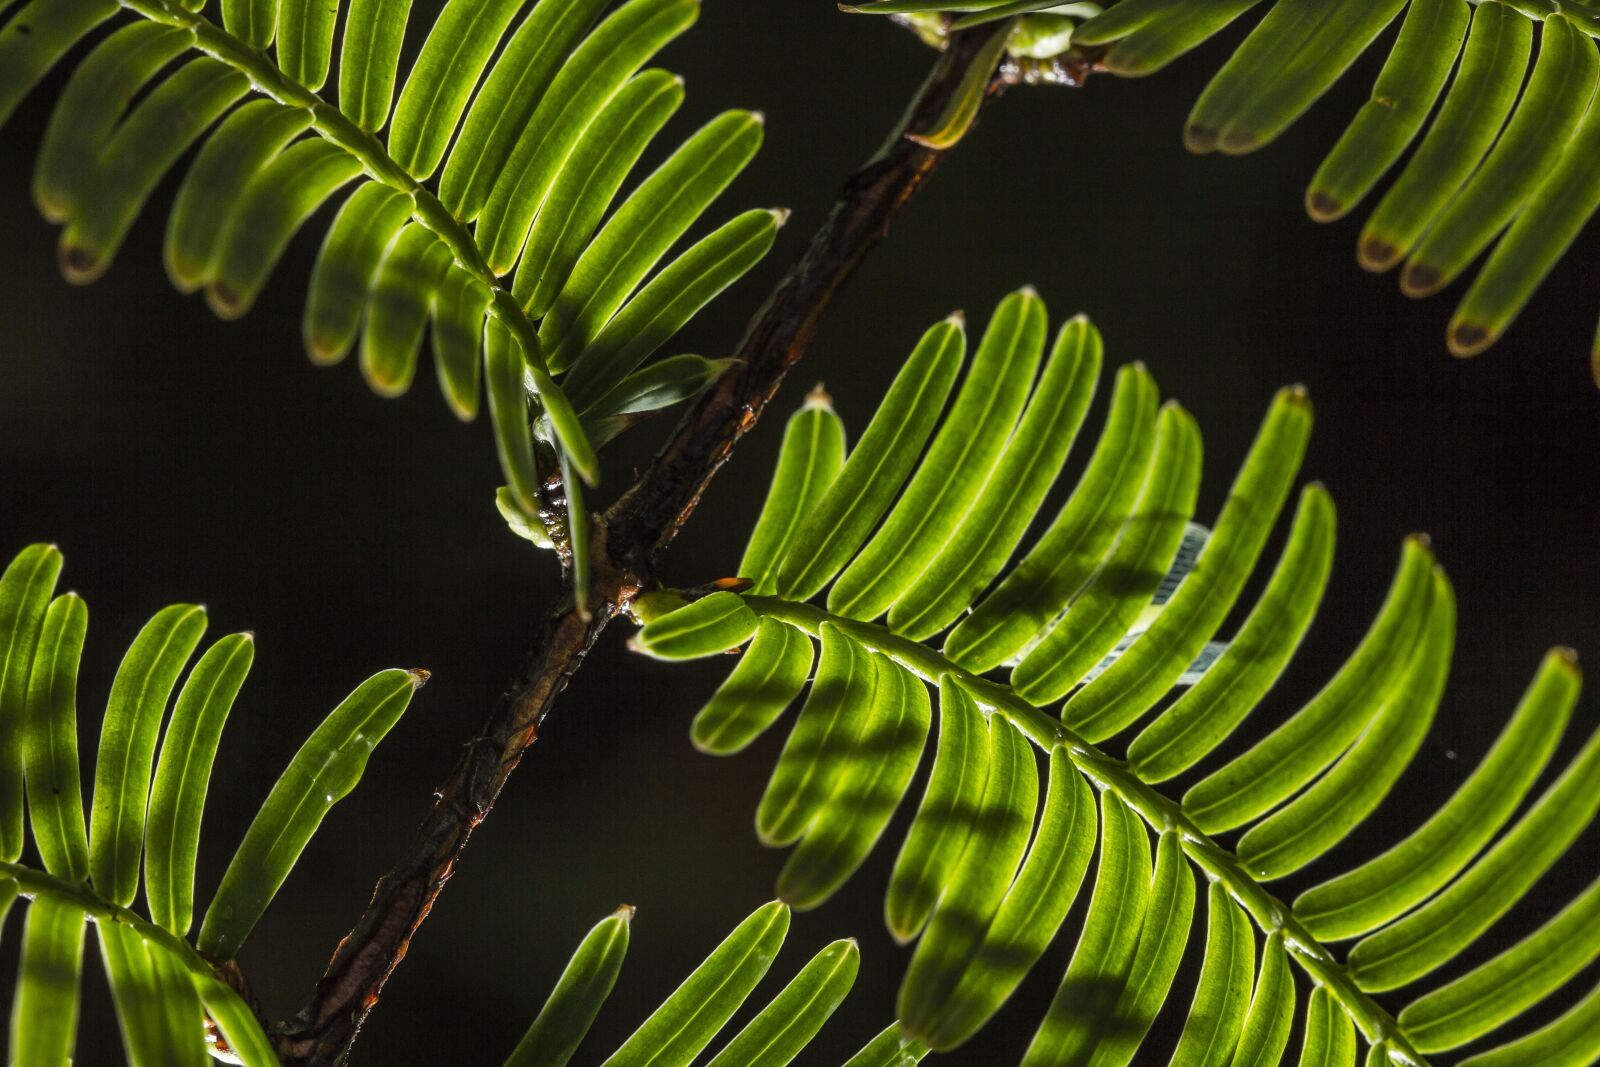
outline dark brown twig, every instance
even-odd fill
[[[657,554],[672,540],[737,442],[753,427],[789,369],[805,351],[830,300],[868,252],[884,237],[895,217],[933,171],[945,153],[916,144],[904,135],[928,127],[944,110],[957,84],[993,28],[954,35],[892,136],[876,156],[848,179],[837,203],[803,256],[755,314],[739,349],[740,362],[688,411],[653,464],[596,524],[588,619],[568,600],[543,622],[526,665],[443,785],[403,859],[379,881],[365,913],[337,949],[309,1004],[293,1019],[274,1028],[274,1040],[283,1063],[319,1067],[343,1063],[362,1024],[450,875],[474,828],[484,819],[551,707],[604,629],[653,578]]]

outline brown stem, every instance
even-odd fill
[[[905,116],[879,153],[847,180],[838,201],[803,256],[755,314],[739,349],[740,362],[689,410],[651,466],[595,526],[590,616],[586,621],[569,600],[543,622],[527,664],[463,754],[399,864],[379,881],[365,913],[338,947],[310,1002],[291,1020],[274,1028],[274,1041],[285,1064],[325,1067],[343,1062],[363,1022],[451,873],[473,830],[485,816],[560,693],[611,619],[623,612],[654,574],[657,554],[671,541],[734,446],[754,425],[788,370],[804,353],[827,306],[864,256],[885,236],[893,219],[936,167],[944,153],[909,141],[905,134],[929,127],[943,112],[962,75],[994,28],[987,27],[953,36]]]

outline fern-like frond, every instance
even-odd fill
[[[250,633],[225,635],[206,650],[177,684],[207,628],[204,607],[182,604],[163,609],[139,632],[114,678],[101,727],[87,830],[77,749],[77,681],[88,616],[84,601],[73,593],[52,596],[63,560],[54,545],[24,548],[0,579],[0,915],[20,893],[30,899],[10,1037],[14,1063],[67,1063],[75,1043],[85,921],[94,923],[128,1058],[136,1066],[207,1063],[208,1027],[220,1032],[219,1044],[251,1067],[278,1063],[254,1015],[212,965],[235,956],[325,816],[360,780],[372,750],[398,720],[427,671],[381,671],[357,687],[306,740],[270,792],[239,845],[191,943],[196,859],[203,811],[220,734],[254,657]],[[148,918],[133,911],[142,883]]]
[[[737,215],[656,269],[755,153],[763,134],[760,114],[733,110],[713,119],[620,196],[642,154],[685,99],[682,79],[644,64],[696,20],[698,0],[600,0],[449,0],[409,72],[397,70],[409,5],[388,0],[352,0],[336,41],[338,5],[304,0],[222,0],[220,27],[176,0],[27,0],[0,28],[0,123],[44,73],[79,41],[123,10],[137,17],[101,37],[80,61],[55,107],[38,160],[33,195],[45,218],[63,224],[59,259],[69,281],[86,282],[104,273],[157,182],[195,143],[201,146],[179,189],[166,234],[166,268],[180,291],[202,290],[215,313],[229,319],[248,311],[295,233],[327,202],[344,194],[311,277],[304,327],[306,349],[316,363],[336,363],[358,348],[360,369],[376,393],[394,397],[412,385],[425,337],[431,337],[441,391],[458,417],[472,419],[485,387],[510,498],[525,519],[538,522],[538,486],[566,465],[591,484],[599,477],[593,444],[707,385],[726,364],[692,357],[643,366],[701,307],[752,267],[768,251],[784,213],[760,210]],[[338,44],[337,106],[320,97]],[[535,436],[555,444],[559,464]]]
[[[1305,1064],[1355,1064],[1361,1037],[1370,1063],[1414,1063],[1493,1033],[1551,995],[1600,955],[1599,890],[1591,889],[1521,944],[1394,1013],[1376,995],[1421,980],[1477,942],[1563,854],[1600,809],[1600,732],[1529,808],[1518,811],[1545,771],[1578,697],[1579,675],[1569,650],[1551,652],[1498,742],[1450,800],[1390,850],[1283,903],[1267,887],[1322,860],[1384,803],[1419,750],[1442,699],[1456,632],[1454,593],[1423,537],[1407,539],[1393,583],[1366,636],[1312,700],[1224,763],[1213,755],[1257,709],[1301,642],[1328,581],[1335,534],[1334,505],[1320,484],[1301,489],[1281,554],[1258,599],[1229,639],[1221,636],[1289,498],[1311,430],[1311,405],[1299,387],[1279,392],[1210,529],[1194,523],[1202,448],[1195,423],[1137,364],[1120,369],[1101,438],[1064,506],[1025,553],[1018,549],[1064,465],[1100,373],[1101,338],[1084,318],[1070,320],[1047,349],[1046,309],[1030,289],[1000,304],[966,370],[964,325],[952,318],[927,332],[852,451],[826,398],[815,394],[790,422],[770,492],[739,572],[747,589],[723,588],[692,602],[665,592],[641,600],[637,649],[664,659],[689,659],[749,646],[692,726],[695,745],[717,755],[743,749],[809,689],[755,816],[764,843],[794,848],[778,880],[779,896],[799,908],[820,905],[853,874],[882,836],[936,730],[932,772],[887,886],[886,923],[898,940],[917,943],[898,1001],[901,1033],[938,1050],[963,1043],[990,1019],[1055,938],[1099,853],[1087,915],[1058,993],[1022,1062],[1130,1064],[1167,999],[1205,897],[1205,960],[1174,1063],[1274,1063],[1296,1039]],[[1551,1050],[1541,1062],[1593,1063],[1595,1006],[1588,1000],[1549,1029],[1505,1048]],[[1297,1035],[1292,961],[1315,990]],[[1194,769],[1206,772],[1177,800],[1158,784]],[[1473,1063],[1532,1063],[1504,1050]],[[1359,938],[1341,961],[1328,944]],[[1232,849],[1213,838],[1242,830]],[[1199,894],[1193,867],[1212,884]]]
[[[784,903],[772,901],[744,920],[643,1024],[604,1062],[607,1067],[688,1067],[714,1039],[754,991],[774,961],[789,931],[790,911]],[[710,1059],[707,1067],[782,1067],[792,1061],[813,1039],[852,988],[859,966],[859,950],[853,940],[838,940],[820,950],[775,997]],[[634,908],[624,907],[597,925],[585,938],[532,1025],[506,1063],[506,1067],[565,1067],[582,1042],[612,988],[626,953]]]
[[[1372,212],[1359,237],[1358,260],[1370,272],[1400,267],[1400,287],[1407,296],[1424,297],[1447,287],[1488,253],[1449,326],[1448,347],[1459,356],[1477,355],[1500,339],[1600,206],[1600,113],[1591,106],[1600,76],[1600,8],[1572,0],[1126,0],[1102,5],[1051,5],[1000,0],[884,0],[850,9],[927,20],[936,35],[980,22],[1023,15],[1010,30],[1013,55],[1028,57],[1045,37],[1056,55],[1074,50],[1102,70],[1125,78],[1153,74],[1260,6],[1268,10],[1203,92],[1186,124],[1185,141],[1194,152],[1248,153],[1271,143],[1299,118],[1398,20],[1401,26],[1367,102],[1313,177],[1305,199],[1309,215],[1322,223],[1341,219],[1362,203],[1419,137],[1421,142]],[[1597,342],[1593,371],[1600,384],[1600,347]]]

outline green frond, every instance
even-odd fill
[[[1162,1005],[1179,997],[1177,965],[1197,933],[1195,867],[1207,877],[1205,955],[1174,1063],[1272,1064],[1292,1054],[1304,1065],[1413,1064],[1499,1029],[1553,996],[1600,955],[1599,889],[1592,887],[1540,930],[1453,983],[1414,994],[1405,1010],[1376,995],[1423,978],[1477,942],[1544,874],[1600,812],[1600,732],[1526,812],[1517,811],[1542,775],[1576,702],[1580,682],[1570,651],[1551,652],[1499,740],[1453,796],[1390,849],[1302,893],[1291,909],[1268,886],[1302,868],[1320,872],[1331,850],[1384,806],[1423,744],[1444,696],[1456,631],[1454,592],[1423,537],[1407,538],[1392,585],[1365,637],[1311,701],[1262,725],[1252,744],[1224,763],[1212,756],[1262,705],[1307,632],[1331,572],[1336,512],[1322,485],[1304,486],[1271,575],[1252,607],[1238,602],[1267,554],[1308,446],[1312,410],[1303,388],[1278,392],[1212,526],[1194,522],[1202,466],[1199,428],[1138,366],[1120,369],[1101,438],[1055,522],[1039,521],[1044,494],[1059,477],[1100,370],[1100,336],[1083,318],[1064,325],[1048,358],[1043,302],[1029,289],[1001,302],[964,375],[964,323],[949,319],[924,335],[853,451],[826,397],[813,396],[787,426],[776,474],[740,571],[709,595],[656,592],[642,606],[634,648],[666,659],[698,658],[749,647],[693,724],[695,745],[713,755],[739,752],[806,694],[755,816],[762,842],[793,849],[778,879],[779,897],[798,909],[819,906],[860,867],[909,790],[931,731],[937,736],[931,771],[888,881],[884,918],[896,939],[916,943],[897,1001],[899,1022],[851,1062],[899,1063],[970,1040],[996,1013],[1062,928],[1098,851],[1093,892],[1060,986],[1023,1063],[1142,1063],[1144,1039]],[[1595,1010],[1588,1000],[1529,1041],[1559,1062],[1592,1063]],[[1201,772],[1180,800],[1156,785],[1188,770]],[[1297,1016],[1295,967],[1311,979],[1311,1002]],[[1327,944],[1361,936],[1342,959]],[[1027,528],[1043,530],[1033,548],[1018,546]],[[1208,836],[1241,830],[1230,849]]]
[[[774,901],[751,914],[694,970],[662,1005],[604,1062],[607,1067],[687,1067],[699,1057],[753,992],[775,960],[789,930],[789,908]],[[710,1067],[783,1067],[804,1051],[853,986],[860,961],[856,942],[842,939],[825,947],[709,1061]],[[589,932],[522,1041],[506,1062],[506,1067],[564,1067],[578,1049],[614,984],[627,950],[634,908],[624,906]]]
[[[89,618],[83,599],[70,592],[51,599],[63,558],[53,545],[31,545],[15,556],[0,579],[0,782],[15,788],[14,831],[0,864],[0,918],[19,894],[30,899],[10,1032],[11,1057],[18,1063],[63,1063],[74,1054],[86,922],[94,926],[128,1060],[139,1067],[184,1067],[208,1063],[208,1021],[220,1032],[219,1045],[250,1067],[276,1067],[276,1057],[252,1010],[214,970],[214,961],[232,957],[287,875],[322,818],[358,782],[372,749],[398,718],[427,672],[385,671],[364,682],[308,739],[262,806],[212,900],[196,944],[185,940],[193,914],[196,859],[209,781],[221,731],[253,660],[253,637],[246,633],[224,636],[204,652],[177,686],[206,628],[204,608],[180,603],[159,611],[139,632],[115,676],[101,725],[87,832],[77,748],[78,669]],[[142,871],[148,918],[133,911]]]
[[[718,360],[647,363],[700,309],[766,254],[785,213],[758,209],[738,215],[669,260],[665,259],[749,161],[762,140],[761,116],[736,110],[712,120],[612,207],[640,158],[684,100],[682,79],[643,65],[697,19],[698,0],[597,0],[479,0],[449,0],[430,30],[410,71],[399,69],[410,5],[406,0],[351,0],[336,33],[340,5],[294,0],[224,0],[220,27],[178,0],[29,0],[0,30],[0,120],[65,53],[120,10],[135,17],[91,44],[56,103],[36,168],[33,197],[46,219],[63,224],[59,260],[68,280],[85,283],[104,273],[157,182],[198,142],[169,219],[165,255],[168,273],[180,291],[203,290],[213,311],[228,319],[247,313],[288,244],[328,202],[341,199],[310,280],[303,341],[315,363],[336,363],[359,344],[359,369],[377,394],[394,397],[408,390],[430,338],[442,394],[459,418],[474,418],[486,387],[499,455],[523,523],[540,521],[540,486],[563,474],[598,481],[594,440],[614,437],[648,413],[696,395],[727,365]],[[587,573],[587,533],[580,509],[561,538],[577,578]],[[338,47],[337,106],[320,96]],[[572,400],[557,378],[570,369]]]
[[[1380,46],[1389,50],[1372,92],[1316,172],[1306,193],[1306,211],[1319,223],[1340,220],[1366,199],[1420,137],[1420,142],[1363,227],[1358,243],[1358,261],[1372,272],[1401,266],[1400,289],[1412,298],[1445,289],[1485,252],[1489,253],[1449,325],[1447,343],[1456,356],[1477,356],[1505,333],[1600,205],[1600,117],[1591,105],[1600,81],[1600,10],[1585,0],[1109,0],[1102,4],[1054,4],[1033,0],[879,0],[846,9],[908,20],[926,38],[941,44],[952,32],[1010,18],[994,39],[1027,80],[1051,80],[1051,67],[1035,70],[1039,59],[1130,78],[1155,74],[1255,10],[1262,15],[1202,91],[1183,130],[1192,152],[1249,153],[1269,145],[1316,104],[1366,51]],[[1600,385],[1600,350],[1596,347],[1596,382]]]

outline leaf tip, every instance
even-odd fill
[[[86,284],[97,280],[105,271],[110,262],[94,251],[82,245],[66,242],[64,239],[58,250],[58,262],[63,277],[71,284]]]
[[[1406,296],[1417,299],[1431,295],[1445,286],[1446,280],[1442,271],[1435,267],[1425,263],[1414,262],[1407,265],[1400,282],[1401,291]]]
[[[1457,358],[1469,358],[1480,354],[1493,345],[1498,338],[1498,333],[1485,325],[1471,321],[1457,320],[1451,324],[1447,337],[1448,350]]]
[[[804,403],[806,409],[820,408],[832,411],[832,395],[826,390],[825,383],[819,381],[807,394]]]
[[[1332,222],[1340,218],[1346,213],[1346,209],[1340,201],[1324,190],[1314,188],[1308,191],[1306,198],[1306,207],[1308,215],[1315,221],[1325,223]]]
[[[1203,124],[1191,122],[1186,128],[1184,134],[1184,142],[1189,151],[1198,154],[1205,154],[1215,150],[1218,144],[1220,133],[1217,129]]]
[[[1381,273],[1393,267],[1398,260],[1401,253],[1397,246],[1381,237],[1371,234],[1363,236],[1358,246],[1358,262],[1363,269],[1373,273]]]
[[[636,906],[629,904],[622,904],[615,909],[610,917],[617,919],[625,925],[631,925],[631,921],[635,915],[637,910]]]
[[[780,207],[768,209],[770,213],[773,217],[777,228],[782,228],[790,218],[792,213],[789,208]]]
[[[205,298],[208,305],[216,316],[224,320],[232,320],[241,317],[246,309],[242,296],[231,287],[214,280],[205,286]]]
[[[426,685],[431,677],[431,671],[421,668],[413,668],[408,671],[414,691],[419,689]]]

